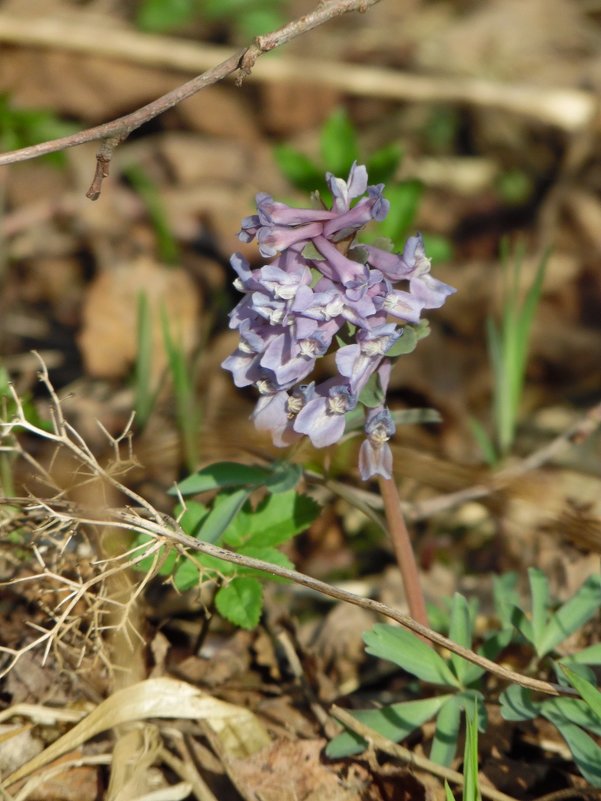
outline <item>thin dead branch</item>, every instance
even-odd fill
[[[334,88],[353,96],[370,96],[405,102],[437,103],[448,102],[501,110],[554,126],[569,133],[587,128],[597,115],[597,99],[592,92],[573,88],[507,84],[485,80],[456,77],[414,75],[396,70],[316,59],[282,56],[276,62],[264,60],[253,66],[253,78],[262,82],[275,84],[303,80]],[[93,26],[85,21],[84,15],[80,20],[43,17],[27,19],[10,14],[0,14],[0,40],[14,44],[44,47],[122,59],[133,63],[192,72],[211,70],[214,64],[224,62],[230,54],[227,48],[168,37],[151,35],[129,30],[109,28],[104,35],[98,30],[97,19]],[[373,4],[352,2],[350,8],[336,12],[341,3],[327,4],[329,12],[346,13]],[[274,33],[261,37],[260,53],[272,40]],[[243,52],[246,59],[252,62],[255,52],[252,47]],[[0,156],[0,164],[11,162]]]
[[[94,177],[86,196],[95,201],[100,195],[103,178],[109,174],[109,166],[115,147],[126,139],[137,128],[208,86],[220,81],[238,71],[237,84],[241,84],[243,77],[250,74],[257,60],[261,55],[285,44],[303,34],[334,18],[350,12],[365,11],[380,0],[331,0],[321,3],[314,11],[268,34],[256,38],[253,44],[230,55],[217,65],[148,104],[129,114],[107,123],[70,135],[0,155],[0,166],[30,159],[92,141],[102,141],[96,156],[97,162]],[[94,36],[100,39],[98,30],[94,29]],[[106,38],[113,39],[112,30]],[[126,53],[126,48],[117,56]]]

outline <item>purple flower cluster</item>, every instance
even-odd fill
[[[240,340],[236,351],[222,363],[238,387],[254,385],[261,395],[252,416],[257,429],[269,431],[276,446],[287,446],[305,434],[317,448],[337,443],[345,431],[345,414],[356,407],[369,380],[377,374],[383,398],[386,392],[391,363],[387,355],[409,323],[418,323],[423,309],[440,307],[454,288],[430,276],[430,261],[425,255],[421,235],[409,238],[401,255],[355,242],[356,233],[372,220],[380,221],[388,214],[389,203],[383,196],[383,184],[369,187],[366,167],[354,164],[346,181],[327,173],[327,182],[333,197],[332,209],[297,209],[275,201],[265,193],[257,194],[257,214],[243,220],[239,238],[246,243],[256,238],[261,256],[272,261],[255,270],[239,253],[232,256],[231,263],[238,276],[233,285],[245,295],[230,315],[230,327],[238,330]],[[396,429],[388,409],[383,405],[367,410],[364,441],[360,449],[359,466],[363,480],[376,475],[391,477],[392,455],[388,442]],[[334,346],[337,375],[319,384],[310,380],[317,361]]]

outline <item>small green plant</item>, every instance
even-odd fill
[[[193,375],[189,359],[183,347],[173,336],[166,310],[162,307],[161,314],[162,337],[167,357],[167,369],[171,380],[175,401],[177,426],[181,436],[186,466],[192,471],[198,465],[198,448],[200,419],[201,413],[195,391]],[[138,300],[137,331],[137,354],[134,375],[134,405],[137,425],[140,430],[144,428],[155,406],[159,388],[154,385],[152,369],[153,347],[151,310],[145,293],[140,293]]]
[[[388,183],[384,195],[390,202],[390,212],[385,219],[372,226],[370,232],[362,234],[361,241],[372,243],[383,239],[390,240],[394,249],[402,249],[406,237],[413,227],[423,192],[422,184],[415,180],[394,181],[402,157],[402,151],[399,145],[393,144],[380,149],[362,161],[359,147],[357,133],[344,109],[338,109],[325,121],[320,133],[320,149],[321,163],[317,163],[290,145],[281,144],[276,147],[274,153],[279,168],[292,185],[303,191],[318,191],[326,203],[332,199],[324,175],[324,171],[337,175],[347,174],[354,162],[364,161],[371,179],[375,183]],[[444,237],[424,236],[426,248],[432,258],[437,260],[451,258],[451,247]]]
[[[78,130],[77,125],[61,119],[53,112],[41,109],[19,108],[13,105],[8,95],[2,94],[0,98],[0,146],[4,152],[36,144],[40,142],[69,135]],[[58,166],[64,165],[65,155],[62,151],[44,156],[47,161]]]
[[[494,599],[499,625],[488,632],[477,652],[494,661],[510,643],[523,650],[527,659],[527,673],[538,675],[543,671],[553,674],[564,684],[571,680],[585,700],[564,697],[536,700],[530,691],[512,684],[501,695],[501,713],[507,720],[526,720],[542,716],[554,724],[569,746],[578,769],[592,785],[601,787],[601,750],[586,731],[601,735],[601,720],[598,707],[599,700],[588,686],[592,677],[589,665],[601,665],[601,643],[562,657],[557,649],[601,609],[601,576],[590,576],[569,600],[556,608],[551,604],[547,577],[534,567],[529,572],[531,602],[528,611],[521,608],[515,574],[506,574],[495,581]],[[436,718],[436,729],[429,758],[443,765],[449,765],[455,755],[462,715],[476,702],[479,708],[478,725],[481,731],[486,727],[486,675],[484,669],[453,654],[446,659],[414,634],[399,627],[378,623],[364,638],[368,653],[393,662],[426,684],[443,688],[444,692],[375,709],[352,712],[354,717],[397,743],[429,719]],[[471,649],[476,611],[463,596],[455,594],[449,615],[441,614],[451,640]],[[328,756],[337,758],[361,752],[367,745],[357,734],[347,731],[333,739],[327,747]]]
[[[464,750],[463,771],[464,781],[463,792],[462,801],[481,801],[481,795],[479,786],[478,769],[478,708],[476,702],[473,712],[466,708],[466,734]],[[455,801],[455,797],[452,792],[447,782],[445,780],[445,791],[446,801]]]
[[[181,482],[173,492],[187,498],[206,493],[216,493],[211,501],[186,500],[185,506],[179,503],[175,510],[182,528],[189,535],[203,541],[224,546],[242,555],[257,558],[283,567],[294,567],[278,547],[308,527],[321,511],[319,505],[309,496],[294,491],[301,475],[301,467],[283,462],[267,467],[221,462],[202,469]],[[238,626],[250,629],[258,624],[263,607],[262,586],[265,575],[259,571],[237,566],[223,560],[198,553],[182,555],[174,549],[160,553],[158,560],[151,558],[139,563],[138,570],[157,569],[159,576],[170,577],[177,591],[188,591],[208,580],[216,580],[221,585],[215,596],[215,607],[223,617]],[[152,540],[144,534],[137,539],[138,546]]]
[[[487,321],[487,336],[489,355],[493,373],[493,406],[494,438],[490,437],[479,421],[471,420],[472,430],[489,464],[495,464],[499,458],[508,454],[514,442],[525,380],[532,325],[541,294],[544,277],[549,253],[544,254],[537,267],[533,280],[522,299],[520,292],[520,282],[525,252],[523,247],[517,248],[514,254],[510,254],[506,241],[502,249],[501,258],[503,274],[502,301],[503,313],[498,326],[490,316]]]
[[[485,700],[479,688],[484,669],[453,654],[445,660],[429,645],[410,631],[388,624],[378,624],[364,635],[367,653],[395,663],[422,682],[444,688],[445,693],[414,700],[401,702],[378,709],[353,712],[355,718],[397,743],[432,718],[436,717],[436,729],[430,752],[430,759],[448,767],[455,756],[462,716],[467,708]],[[449,636],[456,642],[468,648],[472,647],[473,614],[463,596],[455,594],[451,607]],[[328,757],[337,758],[362,752],[367,745],[359,736],[351,732],[344,732],[329,742],[326,751]],[[483,655],[494,658],[508,638],[478,649]],[[484,708],[479,703],[479,726],[484,729],[486,722]]]
[[[165,208],[156,185],[142,168],[136,165],[132,165],[124,170],[124,174],[145,205],[149,217],[155,233],[157,254],[162,263],[166,265],[176,265],[180,259],[180,251],[177,241],[170,228]]]
[[[232,25],[238,34],[246,38],[251,38],[268,32],[281,26],[284,21],[282,10],[283,0],[142,0],[138,6],[136,17],[137,25],[143,30],[161,33],[182,28],[199,18],[212,22],[224,22]]]
[[[135,418],[137,427],[140,431],[145,427],[155,405],[157,392],[157,388],[153,386],[152,373],[152,356],[153,352],[151,311],[146,293],[140,292],[137,305],[137,327],[136,331],[137,351],[134,373],[134,400]]]

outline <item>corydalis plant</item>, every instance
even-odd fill
[[[385,401],[395,344],[408,324],[417,324],[424,309],[441,307],[454,288],[430,276],[430,265],[420,235],[409,238],[401,254],[355,242],[357,233],[372,220],[384,220],[390,205],[383,195],[384,184],[369,187],[366,166],[353,164],[347,181],[327,173],[326,180],[333,197],[332,208],[327,210],[317,194],[317,208],[305,209],[292,208],[261,192],[256,198],[258,214],[244,219],[239,237],[243,242],[257,240],[262,257],[273,260],[256,270],[238,253],[230,261],[238,276],[234,285],[245,295],[230,315],[230,327],[238,330],[241,339],[235,352],[223,362],[238,387],[254,385],[261,395],[252,416],[257,429],[270,431],[275,446],[287,446],[306,434],[318,449],[336,443],[345,431],[345,415],[361,403],[366,410],[365,440],[360,448],[359,469],[364,481],[375,475],[391,478],[392,454],[388,443],[396,428]],[[334,350],[337,375],[320,383],[311,380],[317,360]],[[369,408],[361,395],[374,376],[378,382],[382,404]]]

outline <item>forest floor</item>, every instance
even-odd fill
[[[67,421],[103,467],[163,514],[174,512],[169,489],[192,469],[218,461],[266,462],[282,455],[248,420],[256,397],[235,387],[220,363],[236,347],[237,335],[227,328],[227,313],[237,301],[228,257],[237,250],[258,266],[257,244],[237,240],[241,219],[252,213],[258,191],[303,205],[308,199],[285,180],[273,153],[284,142],[318,161],[321,126],[336,110],[345,109],[365,156],[396,142],[404,154],[394,179],[421,182],[422,193],[413,227],[439,243],[432,274],[458,289],[442,308],[429,314],[432,333],[394,368],[389,395],[393,409],[431,408],[440,412],[441,423],[401,426],[393,442],[395,473],[407,512],[428,603],[445,613],[455,591],[479,605],[474,629],[482,639],[494,620],[493,578],[514,570],[526,599],[529,567],[545,573],[553,600],[564,602],[598,569],[601,550],[601,437],[589,415],[601,400],[601,129],[597,106],[601,82],[601,5],[583,0],[487,0],[479,3],[384,0],[366,12],[337,18],[263,58],[240,88],[230,79],[200,92],[141,128],[117,149],[98,201],[85,198],[94,171],[96,143],[0,169],[0,386],[7,416],[15,409],[6,383],[9,376],[31,419],[50,420],[52,399],[39,377],[41,356]],[[445,798],[441,779],[376,749],[346,760],[328,760],[323,749],[338,727],[330,708],[363,709],[410,698],[416,684],[400,668],[365,655],[363,633],[383,620],[371,611],[325,599],[292,584],[265,583],[265,611],[256,629],[238,629],[215,613],[213,585],[181,592],[159,576],[137,593],[143,573],[126,571],[95,586],[54,630],[68,595],[128,547],[127,539],[81,524],[58,536],[14,498],[56,499],[95,511],[124,504],[120,491],[97,483],[47,437],[21,433],[3,445],[1,469],[0,622],[3,676],[0,686],[0,776],[6,777],[103,704],[108,718],[74,738],[59,755],[2,791],[9,798],[39,801],[191,797],[224,801],[390,801]],[[173,32],[143,34],[135,24],[136,2],[6,0],[0,4],[0,147],[4,151],[63,133],[100,124],[141,107],[249,42],[230,18],[207,21],[200,16]],[[372,522],[346,500],[322,487],[317,493],[324,508],[317,521],[283,549],[299,571],[407,612],[402,585],[390,542]],[[487,347],[487,318],[503,315],[501,243],[525,252],[519,286],[526,291],[545,252],[549,251],[541,298],[534,317],[516,438],[499,464],[486,463],[471,421],[494,432],[492,368]],[[561,789],[577,799],[591,791],[556,728],[548,720],[506,721],[499,715],[498,684],[488,708],[489,727],[480,737],[481,782],[517,799],[534,799]],[[372,499],[377,487],[360,482],[354,441],[336,451],[301,451],[307,464]],[[194,395],[188,427],[182,425],[165,339],[164,316],[177,331]],[[94,615],[110,595],[127,600],[128,628],[96,627]],[[127,426],[142,392],[135,371],[143,335],[149,352],[147,418]],[[564,644],[568,652],[598,643],[601,623],[598,612]],[[416,756],[428,757],[435,727],[429,720],[404,742]],[[178,679],[177,694],[163,699],[171,716],[152,706],[166,687],[141,681]],[[226,737],[218,724],[222,700],[241,711]],[[519,642],[499,657],[505,666],[529,670]],[[114,468],[115,438],[130,429],[131,452]],[[281,3],[286,20],[314,7],[303,0]],[[196,689],[217,706],[204,715],[192,713]],[[146,296],[148,328],[140,335],[140,294]],[[462,770],[462,741],[451,767]],[[551,678],[542,663],[535,676]],[[124,47],[114,53],[114,32]]]

